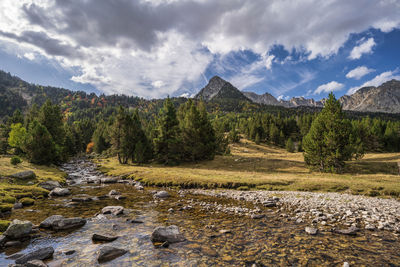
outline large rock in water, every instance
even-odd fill
[[[102,209],[102,214],[111,214],[116,216],[122,214],[123,214],[124,210],[125,209],[121,206],[107,206]]]
[[[48,194],[51,196],[66,196],[71,194],[69,190],[70,189],[64,188],[55,188]]]
[[[42,260],[31,260],[33,261],[29,261],[24,265],[27,267],[45,267],[49,266],[42,261]]]
[[[53,215],[44,220],[40,225],[40,227],[45,228],[49,228],[57,231],[60,230],[66,230],[80,227],[86,224],[86,219],[80,218],[81,217],[67,218],[62,217],[64,216],[58,215]]]
[[[53,181],[49,180],[49,181],[42,182],[38,184],[38,186],[45,189],[50,191],[56,188],[61,188],[61,186],[59,182],[55,181]]]
[[[37,260],[43,260],[52,257],[54,250],[52,247],[48,247],[44,248],[41,248],[28,253],[16,259],[15,262],[17,264],[24,264],[28,262],[28,261]]]
[[[126,250],[113,247],[109,246],[105,246],[101,248],[99,252],[98,261],[100,263],[109,261],[121,256],[127,253],[127,251]]]
[[[174,225],[170,225],[172,226],[164,227],[157,227],[153,232],[151,236],[151,241],[154,242],[162,242],[175,243],[185,241],[185,237],[179,232],[179,228]]]
[[[168,192],[166,191],[160,191],[154,194],[155,199],[156,198],[168,198],[170,196]]]
[[[12,221],[12,222],[4,233],[3,232],[4,236],[5,236],[10,239],[17,239],[28,236],[32,231],[32,223],[29,221],[21,221],[17,219],[16,219]]]
[[[92,240],[94,241],[107,242],[111,242],[117,239],[119,237],[117,236],[112,236],[97,234],[93,234],[92,236]]]
[[[24,172],[19,172],[12,175],[10,177],[24,180],[31,179],[32,179],[36,178],[36,174],[32,171],[22,171]]]

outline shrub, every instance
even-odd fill
[[[20,199],[20,201],[18,202],[22,203],[23,206],[29,206],[33,205],[35,201],[34,199],[25,197],[25,198]]]
[[[20,158],[18,156],[14,156],[10,159],[10,163],[13,165],[17,165],[21,163],[22,162]]]
[[[0,232],[2,232],[6,231],[11,222],[6,220],[0,220]]]
[[[8,203],[13,204],[16,202],[16,198],[14,198],[16,197],[6,196],[2,198],[2,202],[4,203]]]
[[[13,206],[13,204],[8,204],[9,203],[5,204],[0,204],[0,212],[8,212],[12,210]]]

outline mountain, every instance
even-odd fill
[[[265,93],[261,95],[259,95],[253,92],[243,92],[244,95],[251,100],[256,103],[261,104],[277,106],[281,105],[280,103],[275,97],[268,93]]]
[[[372,86],[370,87],[364,87],[360,89],[350,96],[346,95],[342,96],[339,100],[345,110],[359,111],[364,112],[375,112],[396,113],[400,113],[400,81],[395,80],[391,80],[377,87]]]
[[[218,76],[213,76],[210,80],[208,84],[203,88],[200,91],[195,97],[195,99],[207,101],[222,99],[227,99],[245,101],[250,101],[244,94],[230,83],[224,80]]]
[[[324,105],[324,99],[320,101],[316,101],[313,99],[307,99],[303,97],[293,97],[288,101],[280,100],[279,102],[282,106],[290,108],[291,107],[307,106],[312,107],[323,107]]]

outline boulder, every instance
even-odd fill
[[[109,246],[105,246],[100,249],[98,257],[98,262],[101,263],[109,261],[121,256],[127,253],[127,251],[126,250],[113,247]]]
[[[102,214],[111,214],[116,216],[122,214],[123,214],[124,210],[125,209],[121,206],[107,206],[102,209]]]
[[[27,267],[48,267],[47,263],[46,265],[42,260],[31,260],[33,261],[29,261],[24,265]]]
[[[310,235],[316,235],[318,233],[318,229],[310,227],[305,227],[305,232],[309,234]]]
[[[4,233],[3,232],[4,236],[5,236],[10,239],[19,239],[28,236],[32,231],[32,223],[29,221],[21,221],[17,219],[16,219],[12,221],[12,222]]]
[[[160,242],[162,243],[167,241],[169,243],[175,243],[185,241],[185,237],[179,232],[179,228],[174,225],[170,225],[172,226],[164,227],[157,227],[153,232],[151,236],[151,241],[154,242]]]
[[[21,245],[22,244],[21,241],[15,240],[11,240],[13,241],[9,241],[4,244],[4,247],[16,247]]]
[[[122,195],[117,191],[115,190],[111,190],[108,194],[110,196]]]
[[[47,190],[51,191],[56,188],[61,188],[61,186],[59,182],[50,180],[48,181],[42,182],[38,184],[38,186]]]
[[[14,204],[13,209],[19,209],[23,208],[23,204],[18,202],[19,203],[16,203]]]
[[[15,262],[17,264],[25,264],[30,261],[35,260],[42,260],[46,259],[51,258],[54,252],[54,249],[51,247],[47,247],[45,248],[41,248],[30,252],[16,259]]]
[[[160,191],[156,193],[155,192],[154,197],[159,198],[168,198],[170,196],[168,192],[166,191]]]
[[[261,219],[265,217],[265,214],[252,214],[251,217],[253,219]]]
[[[25,180],[32,179],[36,178],[36,174],[32,171],[21,171],[23,172],[19,172],[12,175],[9,177]]]
[[[51,196],[66,196],[71,194],[69,190],[70,189],[64,188],[55,188],[48,194]]]
[[[111,242],[117,239],[119,237],[117,236],[112,236],[97,234],[93,234],[92,237],[92,241],[109,242]]]
[[[334,232],[339,234],[348,235],[356,235],[356,233],[360,230],[356,227],[352,226],[347,229],[335,229]]]
[[[86,219],[80,218],[81,217],[67,218],[62,217],[64,216],[58,215],[52,215],[44,220],[40,225],[41,228],[47,228],[52,229],[57,231],[60,230],[66,230],[80,227],[86,224]]]
[[[119,179],[120,178],[117,177],[113,178],[102,178],[101,181],[100,179],[101,183],[109,184],[113,183],[117,183]]]
[[[92,197],[86,194],[81,194],[77,195],[72,198],[72,202],[89,202],[93,200]]]

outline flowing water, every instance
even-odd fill
[[[47,264],[63,261],[62,266],[97,266],[97,253],[102,246],[108,245],[129,250],[126,254],[101,266],[254,266],[327,266],[341,266],[347,261],[350,265],[381,266],[400,266],[400,239],[392,233],[384,231],[371,232],[363,230],[355,236],[345,236],[322,230],[317,236],[311,236],[305,233],[304,228],[308,224],[298,224],[279,217],[272,208],[259,208],[267,215],[261,219],[251,219],[250,217],[203,209],[198,203],[203,202],[254,209],[253,204],[225,199],[187,194],[183,197],[173,190],[170,191],[171,197],[163,201],[154,201],[151,191],[161,189],[147,188],[143,191],[138,191],[130,184],[114,184],[110,185],[86,184],[104,177],[94,171],[92,166],[85,162],[78,161],[65,166],[65,170],[72,175],[71,196],[58,198],[37,200],[34,206],[14,211],[8,219],[16,218],[30,221],[37,224],[52,214],[60,214],[66,217],[85,217],[89,221],[82,228],[67,232],[56,232],[47,231],[18,248],[9,248],[0,253],[0,266],[6,266],[14,261],[5,258],[18,251],[23,253],[43,247],[52,246],[55,250],[54,256]],[[150,242],[150,235],[156,226],[177,225],[187,240],[180,243],[172,244],[167,248],[157,248]],[[119,205],[125,207],[126,215],[115,217],[99,218],[95,216],[102,208],[109,205]],[[119,235],[118,240],[105,244],[92,242],[91,237],[92,233]],[[99,200],[70,205],[71,197],[82,194],[100,197]],[[117,200],[104,197],[113,188],[128,198],[122,200]],[[132,223],[126,219],[137,219],[144,223]],[[70,250],[76,250],[71,256],[64,253]],[[168,212],[171,207],[175,212]]]

